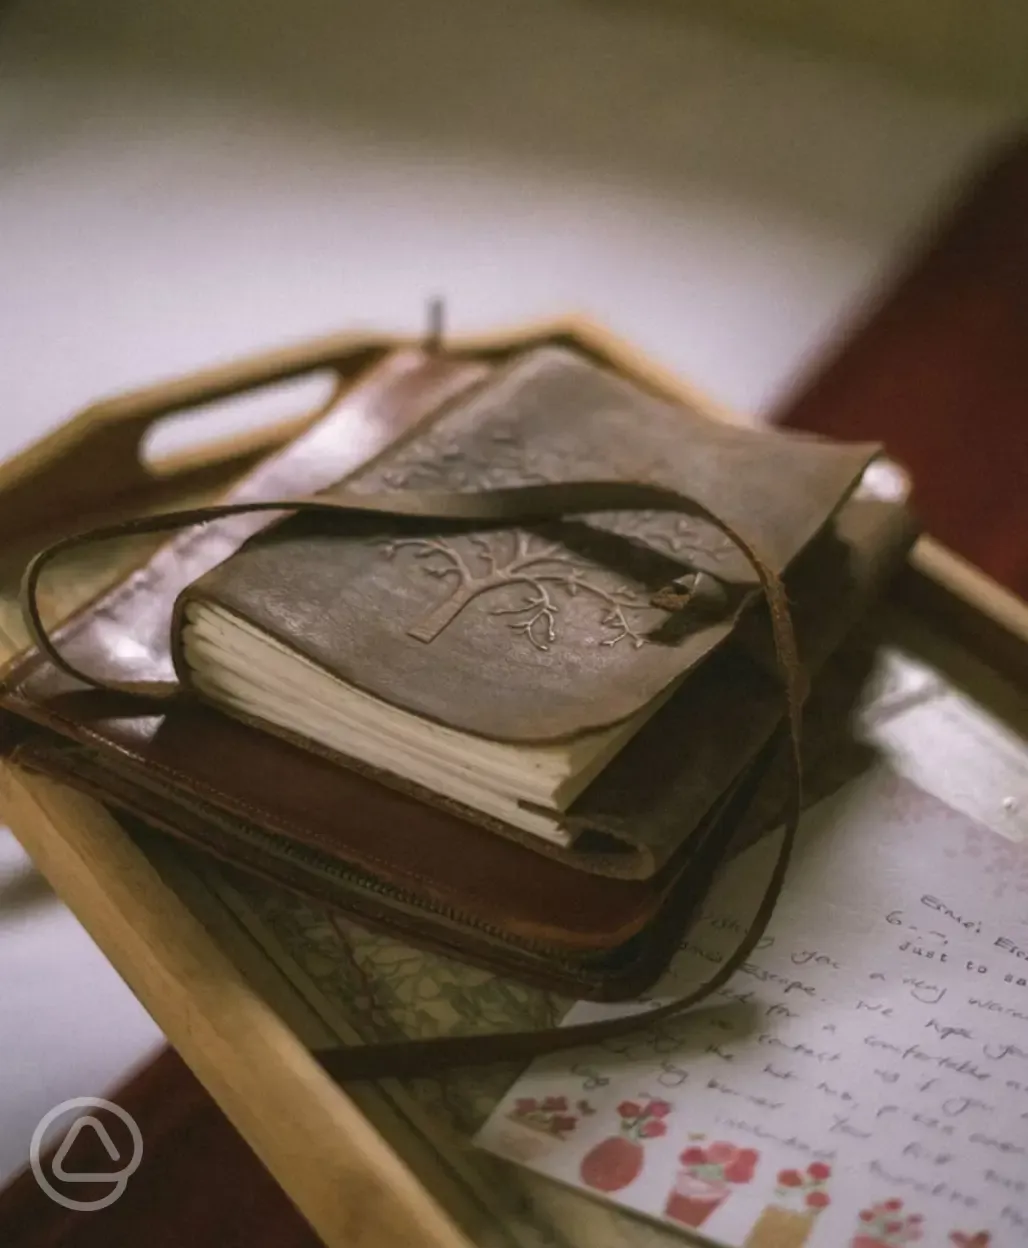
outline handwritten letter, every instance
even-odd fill
[[[760,951],[709,1006],[691,1015],[576,1054],[536,1062],[485,1125],[478,1142],[486,1148],[626,1207],[739,1248],[888,1248],[917,1243],[997,1248],[1028,1244],[1028,899],[1016,889],[997,899],[977,828],[884,768],[823,804],[806,820],[799,864]],[[760,892],[775,845],[757,845],[728,871],[652,999],[676,995],[730,954]],[[572,1106],[590,1104],[559,1140],[524,1125],[528,1105]],[[568,1023],[611,1014],[611,1008],[579,1004]]]

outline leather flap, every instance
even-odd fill
[[[757,579],[747,559],[715,526],[701,517],[663,512],[623,512],[579,517],[539,528],[396,532],[299,515],[262,534],[188,590],[185,598],[215,601],[349,684],[402,709],[479,737],[523,744],[557,741],[608,727],[635,714],[690,671],[730,634],[738,611],[752,596]],[[578,480],[642,481],[668,486],[711,510],[750,541],[775,573],[784,570],[837,510],[878,450],[873,444],[845,444],[721,424],[684,405],[660,400],[629,381],[564,348],[540,347],[526,352],[453,401],[430,422],[346,482],[357,491],[470,490]],[[711,574],[726,588],[718,612],[699,600],[672,614],[651,605],[653,593],[695,570]]]

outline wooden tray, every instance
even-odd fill
[[[457,1158],[434,1150],[378,1088],[343,1091],[322,1072],[309,1050],[346,1032],[346,1023],[332,1022],[252,935],[204,865],[165,840],[141,845],[100,805],[58,784],[4,763],[0,768],[0,812],[62,899],[68,904],[271,1173],[329,1246],[460,1245],[509,1242]],[[324,367],[367,347],[367,341],[342,336],[263,356],[96,405],[0,470],[0,522],[21,548],[6,555],[0,587],[0,661],[7,662],[25,643],[16,607],[17,574],[26,552],[73,520],[76,529],[104,515],[162,507],[210,495],[305,423],[298,421],[163,463],[156,476],[142,467],[138,449],[144,432],[162,415]],[[927,537],[917,544],[908,570],[877,614],[872,628],[944,677],[950,687],[1006,730],[1028,737],[1028,607]],[[527,338],[569,337],[615,360],[657,389],[697,402],[697,395],[594,325],[575,319],[453,345],[460,349],[498,349]],[[47,613],[56,621],[140,559],[140,547],[120,544],[67,568],[47,601]],[[567,1194],[564,1199],[580,1202],[589,1246],[618,1242],[585,1199]],[[647,1243],[682,1241],[649,1227]],[[730,414],[703,403],[715,418],[732,419]]]

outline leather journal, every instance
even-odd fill
[[[783,636],[795,637],[803,679],[810,681],[903,558],[915,533],[893,473],[881,489],[878,447],[722,425],[564,341],[480,354],[406,345],[370,357],[318,420],[238,483],[220,510],[171,517],[186,527],[125,581],[71,617],[3,675],[8,747],[20,761],[82,788],[137,821],[385,929],[499,972],[580,996],[611,1000],[636,995],[657,978],[757,800],[784,788],[798,725],[782,694]]]

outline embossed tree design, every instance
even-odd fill
[[[636,649],[645,643],[646,614],[656,620],[648,591],[623,584],[598,559],[537,531],[510,530],[456,537],[424,536],[395,537],[380,543],[385,556],[392,559],[401,551],[412,552],[424,574],[446,584],[449,593],[408,631],[411,636],[430,643],[471,603],[489,593],[523,587],[519,603],[494,607],[489,614],[510,617],[509,627],[522,635],[538,650],[547,651],[558,638],[558,619],[566,599],[587,594],[598,604],[605,647],[624,642]],[[526,446],[518,420],[492,417],[490,426],[455,432],[444,421],[394,454],[387,466],[369,474],[370,485],[387,489],[487,489],[574,479],[579,475],[566,461],[566,453],[539,442]],[[698,554],[720,561],[732,546],[717,530],[694,517],[664,511],[607,512],[588,518],[593,539],[622,538],[649,554],[651,570],[654,558],[664,556],[662,585],[673,579],[674,564],[683,570],[693,567]]]
[[[385,556],[392,559],[403,548],[412,551],[427,576],[450,583],[450,593],[408,632],[420,641],[431,642],[472,602],[486,594],[520,585],[526,589],[520,604],[491,608],[490,615],[515,617],[508,626],[525,637],[537,650],[546,651],[557,639],[557,621],[560,610],[560,596],[590,595],[601,604],[600,624],[611,633],[599,643],[609,647],[626,640],[634,649],[642,646],[646,639],[637,622],[638,613],[652,611],[649,601],[626,585],[608,590],[589,577],[595,569],[581,562],[560,543],[522,530],[498,534],[494,542],[480,533],[467,536],[469,558],[451,541],[438,537],[396,537],[382,543]]]

